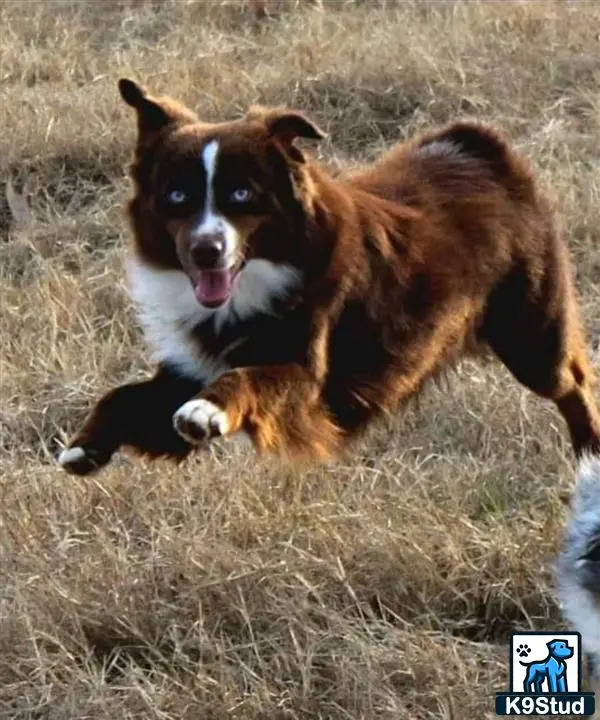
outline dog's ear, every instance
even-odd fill
[[[174,124],[194,123],[198,121],[197,115],[180,103],[167,97],[154,97],[148,94],[144,88],[132,80],[122,77],[118,82],[118,86],[121,97],[125,103],[136,110],[138,121],[138,145],[143,146],[150,144],[165,127]]]
[[[300,112],[294,111],[289,111],[276,115],[269,120],[267,127],[270,137],[275,138],[281,145],[289,156],[298,162],[303,163],[307,160],[301,150],[294,145],[295,141],[299,138],[303,138],[313,140],[323,140],[327,135],[312,121]]]
[[[281,109],[263,109],[256,107],[250,110],[246,116],[247,120],[260,117],[264,120],[268,138],[272,139],[280,145],[289,157],[301,163],[305,163],[305,158],[301,151],[294,144],[297,139],[301,138],[313,140],[321,140],[327,137],[326,133],[316,124],[300,111]]]
[[[284,111],[273,115],[268,121],[267,126],[270,134],[276,137],[283,142],[292,142],[299,137],[308,139],[321,140],[325,138],[326,134],[311,120],[302,113],[297,111]]]

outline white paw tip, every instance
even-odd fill
[[[191,424],[199,428],[202,434],[208,437],[212,437],[229,434],[229,423],[226,413],[219,407],[210,401],[202,399],[188,401],[176,411],[174,418],[174,423],[176,428],[185,430],[182,426]]]
[[[86,453],[84,449],[80,447],[73,447],[64,450],[59,454],[58,460],[59,464],[63,466],[82,461],[86,457]]]

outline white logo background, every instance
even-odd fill
[[[580,692],[580,679],[579,675],[580,639],[577,633],[567,633],[542,633],[524,634],[516,633],[512,636],[510,649],[512,662],[511,667],[510,692],[524,693],[524,681],[528,669],[520,663],[544,662],[548,657],[549,653],[547,643],[554,639],[567,641],[569,647],[574,649],[573,656],[565,660],[567,667],[567,682],[568,692]],[[531,650],[527,656],[522,656],[516,651],[522,646],[526,646]],[[542,689],[545,694],[549,692],[547,682],[545,681]]]

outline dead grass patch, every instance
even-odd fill
[[[0,92],[0,190],[10,178],[31,197],[32,218],[25,230],[10,230],[8,207],[0,203],[0,498],[0,715],[13,718],[187,718],[300,719],[493,717],[493,691],[506,686],[506,636],[512,629],[556,627],[559,622],[550,569],[564,517],[559,495],[572,483],[572,461],[564,428],[553,409],[520,389],[498,365],[462,364],[446,389],[431,389],[416,408],[371,432],[348,459],[306,472],[257,461],[227,443],[176,468],[160,462],[151,465],[123,455],[98,479],[80,483],[58,472],[51,458],[61,439],[79,423],[94,397],[112,384],[145,372],[146,358],[123,286],[122,264],[127,232],[121,214],[133,121],[118,99],[115,79],[126,74],[192,104],[208,119],[233,117],[253,102],[294,104],[309,112],[331,134],[318,153],[334,166],[364,162],[387,145],[426,127],[468,114],[503,127],[537,166],[569,239],[594,353],[599,328],[600,228],[598,4],[555,2],[327,2],[325,13],[279,1],[275,18],[256,24],[244,3],[160,1],[97,3],[65,1],[51,3],[1,3]]]

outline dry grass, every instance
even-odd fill
[[[8,206],[0,204],[0,499],[0,717],[57,720],[76,718],[404,719],[493,718],[493,692],[506,686],[507,635],[511,629],[556,627],[559,622],[550,566],[565,516],[558,495],[572,483],[572,460],[564,426],[554,410],[522,389],[498,366],[462,365],[448,390],[431,389],[418,408],[374,431],[347,461],[301,473],[257,460],[226,443],[176,469],[164,463],[146,464],[123,456],[96,480],[76,481],[56,468],[51,455],[104,389],[148,369],[120,272],[127,235],[120,208],[128,187],[124,176],[133,137],[133,119],[118,99],[115,79],[126,74],[187,101],[209,119],[233,116],[255,101],[301,106],[331,133],[319,153],[335,166],[366,160],[388,144],[433,124],[469,114],[503,126],[537,167],[568,233],[594,352],[600,323],[600,143],[600,4],[588,2],[328,2],[324,13],[279,2],[281,15],[259,26],[238,3],[128,2],[113,5],[62,0],[51,3],[4,2],[0,6],[0,183],[10,178],[31,195],[33,216],[25,230],[10,229]]]

